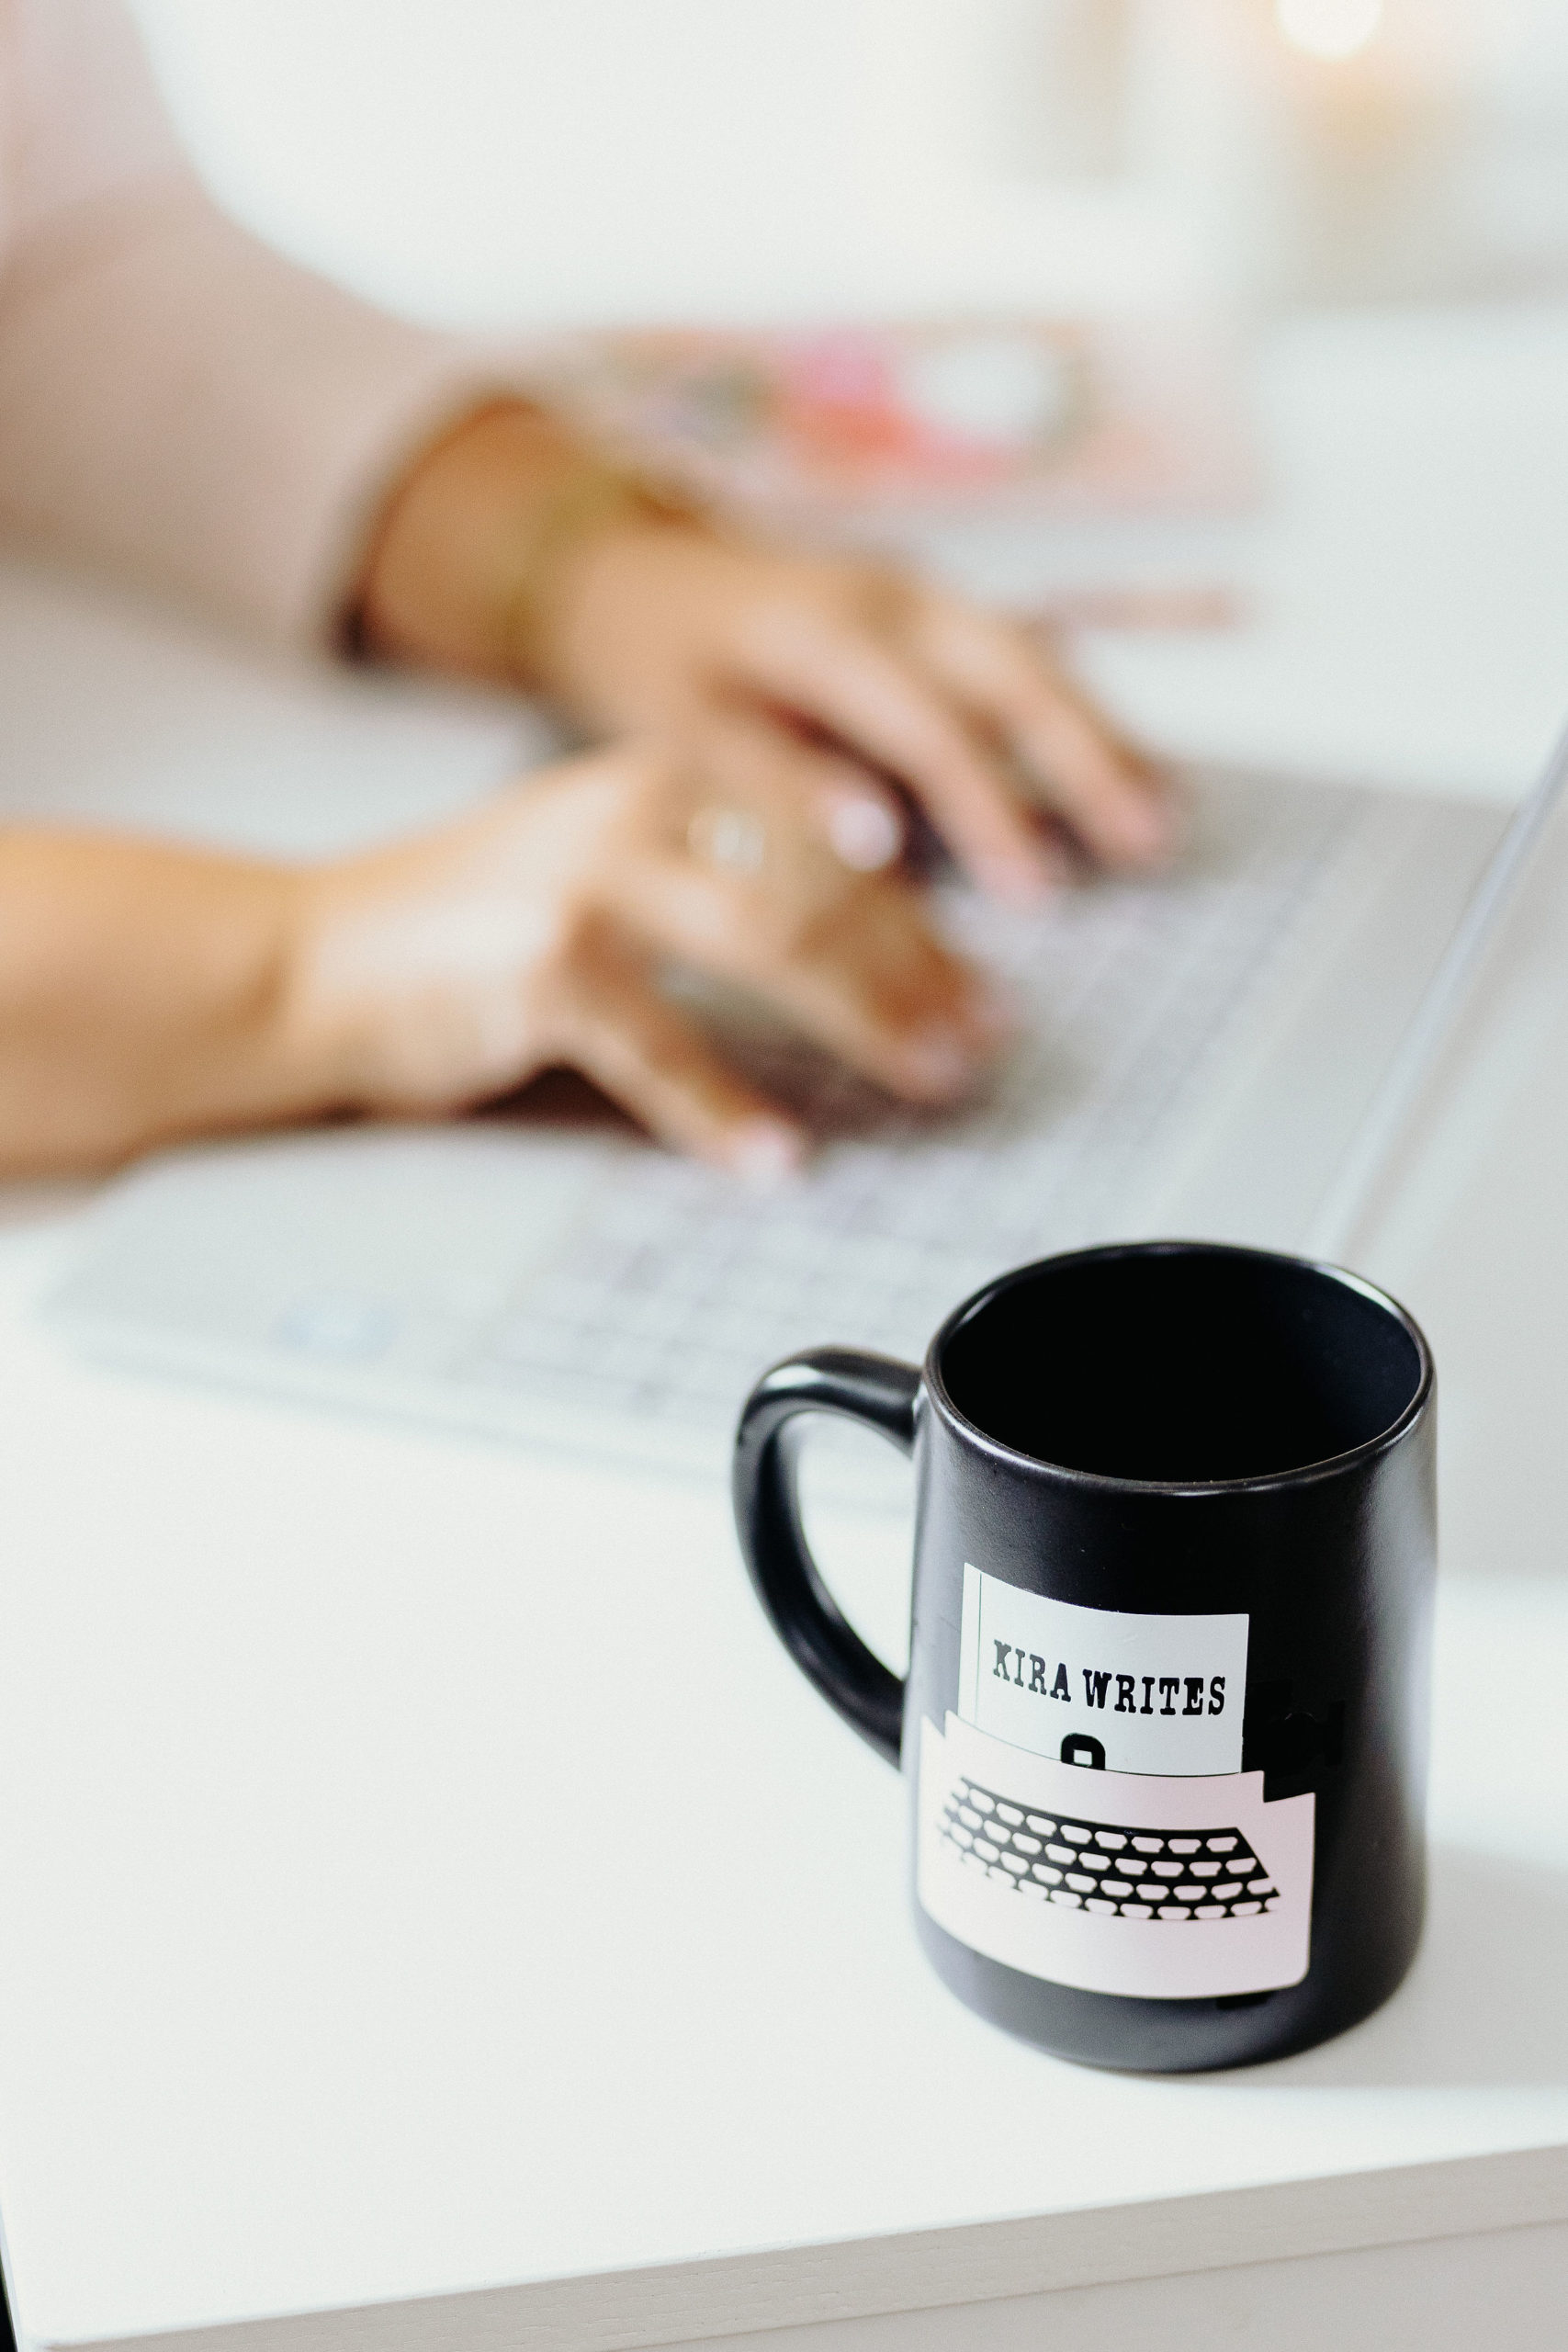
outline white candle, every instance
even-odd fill
[[[1452,290],[1473,277],[1478,232],[1471,190],[1478,81],[1487,50],[1506,36],[1516,0],[1141,0],[1132,107],[1134,162],[1147,184],[1194,217],[1218,284],[1230,293],[1256,299],[1343,299]]]
[[[1335,62],[1348,58],[1365,47],[1377,34],[1383,19],[1383,0],[1277,0],[1276,18],[1286,41],[1310,56]]]

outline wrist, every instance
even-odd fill
[[[556,605],[582,549],[622,528],[696,520],[693,508],[589,451],[547,414],[521,401],[506,401],[477,412],[423,453],[389,500],[376,530],[347,624],[348,637],[366,651],[549,689]]]
[[[542,502],[513,546],[511,579],[498,600],[499,658],[503,674],[528,687],[549,692],[562,684],[561,646],[570,630],[570,591],[582,566],[618,540],[700,525],[696,510],[630,473],[585,458],[573,474],[563,478],[549,499]]]
[[[378,1000],[355,950],[357,925],[350,877],[354,869],[333,864],[296,875],[287,919],[278,1004],[278,1046],[281,1057],[321,1111],[362,1112],[375,1107],[378,1098]]]
[[[226,986],[220,981],[215,951],[210,983],[211,1011],[201,1035],[191,1035],[184,1059],[193,1097],[186,1111],[199,1125],[309,1118],[359,1107],[352,1088],[350,1042],[316,982],[321,876],[332,870],[257,865],[247,867],[230,903],[223,956],[234,960]]]

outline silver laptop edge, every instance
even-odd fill
[[[1568,730],[1564,726],[1538,780],[1519,803],[1474,888],[1361,1125],[1349,1140],[1337,1178],[1317,1211],[1306,1238],[1305,1254],[1336,1261],[1350,1255],[1369,1204],[1408,1125],[1462,1010],[1484,949],[1493,939],[1533,863],[1568,781]]]

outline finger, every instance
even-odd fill
[[[707,730],[683,772],[653,772],[638,831],[604,871],[604,901],[622,926],[664,952],[756,990],[830,1049],[900,1093],[944,1100],[966,1090],[1013,1022],[998,990],[934,938],[918,892],[894,875],[857,876],[828,848],[818,820],[825,766],[832,787],[834,765],[754,720]]]
[[[841,1058],[900,1096],[935,1103],[953,1102],[972,1092],[1005,1027],[1005,1016],[986,982],[939,943],[921,918],[918,897],[907,885],[890,878],[862,885],[840,922],[820,925],[768,982],[776,1001],[807,1032]]]
[[[1142,864],[1156,858],[1171,845],[1171,820],[1158,773],[1138,754],[1031,643],[1023,628],[954,599],[927,594],[919,599],[910,625],[912,645],[943,685],[1009,741],[1043,804],[1065,820],[1091,853],[1111,864]]]
[[[772,616],[767,631],[755,633],[747,651],[749,683],[823,723],[856,751],[904,781],[921,801],[956,856],[982,886],[1018,901],[1034,901],[1060,875],[1060,863],[1041,839],[1001,761],[976,736],[947,692],[859,622],[795,607]]]
[[[564,984],[555,1028],[559,1052],[663,1141],[765,1187],[784,1181],[803,1165],[807,1146],[801,1129],[776,1105],[730,1070],[692,1024],[659,995],[650,967],[638,956],[603,949],[577,958]]]
[[[1023,620],[1030,632],[1048,640],[1060,631],[1085,630],[1130,631],[1205,631],[1234,628],[1245,616],[1245,601],[1235,589],[1222,585],[1172,583],[1060,590],[1036,603]]]
[[[772,854],[761,872],[741,876],[714,869],[698,858],[649,855],[635,876],[625,911],[652,946],[755,991],[825,1047],[894,1091],[918,1100],[946,1101],[968,1091],[1010,1023],[991,986],[933,937],[915,890],[896,876],[839,877],[832,887],[809,888],[805,868]]]

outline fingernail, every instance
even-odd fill
[[[1027,909],[1039,906],[1065,878],[1066,867],[1049,851],[1042,850],[978,860],[974,871],[985,893],[1012,906]]]
[[[1162,851],[1169,858],[1179,857],[1190,840],[1192,812],[1190,803],[1182,792],[1173,787],[1167,790],[1155,801],[1162,829]]]
[[[796,1130],[780,1123],[761,1118],[740,1127],[730,1143],[726,1155],[728,1166],[750,1187],[759,1191],[776,1190],[799,1172],[805,1155],[803,1139]]]
[[[1021,1003],[1017,991],[994,977],[979,978],[975,984],[971,999],[972,1016],[977,1028],[988,1040],[998,1041],[1013,1035],[1021,1024],[1022,1014]]]
[[[835,801],[827,821],[830,843],[841,863],[853,871],[869,873],[881,870],[894,861],[903,847],[902,829],[892,810],[879,800],[862,795]]]
[[[1132,850],[1144,855],[1154,855],[1173,846],[1175,829],[1171,811],[1160,800],[1141,792],[1135,796],[1129,795],[1120,803],[1118,821],[1123,837]]]
[[[976,1069],[974,1053],[955,1031],[941,1023],[923,1032],[909,1041],[906,1048],[906,1063],[912,1079],[921,1087],[941,1094],[956,1094],[972,1084]]]

